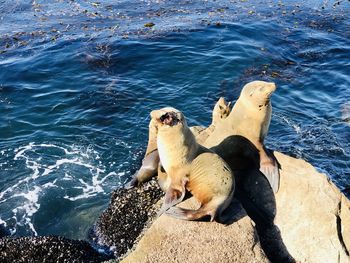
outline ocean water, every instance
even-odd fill
[[[350,193],[350,1],[344,1],[258,1],[125,1],[6,1],[0,1],[0,220],[15,236],[56,234],[71,238],[87,238],[88,230],[108,204],[111,191],[126,184],[141,163],[147,141],[148,114],[153,109],[169,105],[183,111],[190,125],[210,125],[212,107],[220,96],[235,102],[244,83],[258,79],[273,81],[279,86],[272,98],[273,110],[272,121],[266,143],[269,148],[309,161],[320,171],[324,173],[346,194]]]

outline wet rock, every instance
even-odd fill
[[[5,237],[0,240],[0,262],[101,262],[108,259],[106,255],[98,253],[87,241],[70,240],[62,237],[52,237],[23,237],[17,238]]]
[[[158,209],[157,203],[163,195],[155,179],[153,179],[138,188],[126,189],[118,189],[113,192],[110,204],[108,208],[103,213],[99,218],[93,230],[92,239],[99,245],[111,247],[114,251],[115,256],[119,257],[127,252],[134,244],[147,224],[149,222],[156,216]]]

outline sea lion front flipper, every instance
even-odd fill
[[[276,160],[272,157],[270,157],[265,154],[261,155],[260,156],[260,170],[265,176],[269,182],[272,189],[274,193],[277,193],[279,189],[280,183],[280,179],[279,166]]]
[[[150,153],[143,159],[141,168],[138,170],[132,179],[125,187],[127,189],[140,185],[140,184],[149,180],[155,175],[156,175],[158,167],[159,161],[159,155],[158,150],[155,150]]]
[[[174,207],[170,207],[166,212],[165,210],[165,214],[178,219],[191,221],[200,219],[204,217],[205,216],[210,216],[210,222],[214,221],[216,215],[216,211],[212,210],[210,212],[207,207],[203,206],[197,210],[191,210],[173,206]]]
[[[182,183],[181,187],[174,187],[174,185],[170,185],[170,186],[166,192],[164,199],[164,202],[158,214],[159,216],[165,212],[170,208],[181,202],[184,199],[186,192],[185,186],[189,179],[185,178],[183,180],[182,178]]]

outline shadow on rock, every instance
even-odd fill
[[[294,258],[290,255],[282,239],[279,229],[274,223],[274,219],[276,215],[276,202],[274,194],[265,176],[260,172],[259,167],[260,160],[258,150],[249,140],[242,136],[235,135],[228,137],[218,145],[211,149],[219,155],[228,163],[235,175],[236,183],[235,197],[239,200],[250,218],[255,222],[257,231],[260,239],[263,250],[271,262],[295,262]]]

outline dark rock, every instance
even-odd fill
[[[48,237],[21,237],[17,238],[5,237],[0,240],[0,262],[78,262],[101,262],[108,259],[107,255],[98,253],[88,242],[79,240],[71,240],[61,237],[50,236]]]
[[[135,243],[149,221],[155,218],[157,213],[158,207],[155,205],[163,195],[163,194],[155,178],[138,188],[124,189],[118,189],[113,192],[109,207],[104,211],[97,221],[92,232],[92,238],[95,243],[100,246],[107,246],[114,250],[115,257],[119,257],[125,254],[128,250],[132,248]]]

